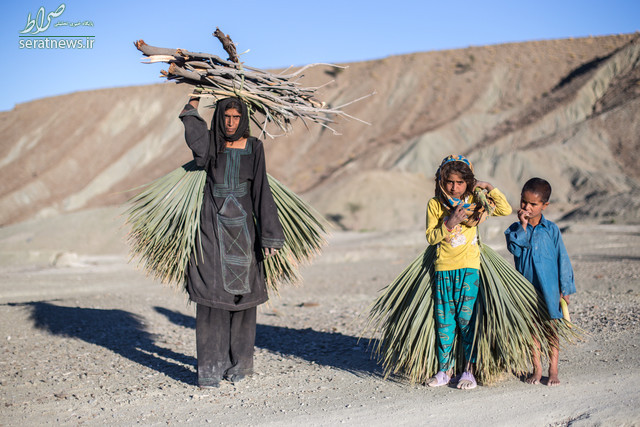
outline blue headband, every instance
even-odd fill
[[[436,173],[437,178],[440,179],[440,171],[443,166],[448,163],[453,162],[462,162],[466,164],[470,169],[473,174],[474,170],[473,166],[469,160],[465,157],[461,155],[450,155],[445,158],[442,161]]]

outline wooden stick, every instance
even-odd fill
[[[229,60],[235,63],[239,63],[239,59],[237,55],[236,48],[230,37],[222,32],[217,26],[213,35],[219,39],[222,44],[224,49],[229,55]]]
[[[302,72],[314,66],[325,65],[337,68],[348,68],[331,64],[317,63],[307,65],[292,73],[288,69],[277,75],[261,69],[246,66],[239,61],[234,44],[229,35],[225,34],[218,27],[213,34],[220,40],[229,56],[229,60],[225,60],[215,55],[192,52],[182,49],[174,49],[162,48],[149,45],[142,40],[137,40],[133,45],[150,59],[146,63],[165,62],[169,64],[169,71],[161,71],[161,75],[167,79],[196,86],[198,96],[229,97],[240,97],[252,111],[260,113],[265,116],[261,124],[252,114],[252,119],[262,130],[262,134],[273,137],[267,130],[267,123],[273,123],[286,134],[291,133],[293,120],[300,118],[308,129],[308,121],[315,122],[337,134],[335,130],[326,124],[334,122],[333,117],[338,116],[348,119],[354,119],[364,123],[368,123],[346,114],[341,108],[372,95],[365,96],[337,107],[330,107],[314,98],[316,91],[324,86],[316,87],[303,87],[299,81],[302,77]]]
[[[197,83],[202,82],[204,76],[194,71],[188,71],[174,63],[171,63],[168,70],[169,74],[171,74],[182,77],[192,80]]]

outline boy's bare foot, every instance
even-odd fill
[[[540,383],[542,376],[542,367],[540,358],[539,345],[536,340],[536,347],[534,348],[532,361],[533,363],[533,372],[526,380],[527,384],[536,385]]]
[[[540,363],[540,359],[536,357],[535,357],[533,361],[534,366],[532,367],[534,368],[533,373],[528,376],[526,380],[527,384],[535,385],[540,384],[540,383],[542,376],[542,367]]]
[[[560,379],[559,381],[558,375],[557,366],[556,369],[549,369],[549,374],[547,384],[549,386],[556,386],[560,384]]]
[[[535,345],[532,349],[532,353],[533,373],[526,378],[526,383],[533,385],[541,384],[540,383],[542,376],[542,368],[540,356],[540,345],[538,341],[534,338],[533,340]]]
[[[533,385],[535,385],[540,384],[541,376],[540,372],[534,371],[534,373],[533,373],[527,377],[526,382],[527,383]]]
[[[556,386],[560,385],[560,381],[557,375],[550,375],[547,384],[549,386]]]
[[[556,386],[560,384],[560,381],[558,377],[558,366],[559,352],[557,344],[552,346],[550,354],[549,366],[547,386]]]

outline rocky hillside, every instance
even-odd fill
[[[267,157],[270,173],[311,201],[313,205],[343,228],[384,230],[423,227],[425,202],[433,194],[433,174],[441,159],[451,153],[463,153],[474,162],[477,176],[502,188],[513,205],[517,204],[521,185],[531,176],[543,176],[555,187],[552,201],[557,213],[570,213],[575,218],[591,217],[604,221],[640,222],[637,201],[640,197],[640,38],[639,34],[530,42],[411,54],[352,64],[345,70],[326,67],[310,69],[304,83],[315,86],[334,81],[323,88],[321,98],[335,106],[375,91],[375,95],[346,108],[347,113],[370,122],[370,126],[354,121],[336,123],[341,136],[319,127],[306,128],[298,122],[293,135],[267,141]],[[121,204],[134,193],[125,191],[152,180],[190,160],[177,115],[188,98],[189,88],[171,83],[75,93],[26,103],[0,115],[0,225],[94,207]],[[212,112],[201,106],[201,113],[208,119]]]

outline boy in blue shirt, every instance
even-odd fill
[[[545,300],[551,319],[559,319],[563,317],[560,305],[561,298],[569,304],[569,295],[576,292],[572,267],[558,227],[542,215],[542,211],[548,206],[551,193],[551,186],[545,179],[533,178],[525,183],[521,193],[520,209],[517,214],[519,221],[512,224],[505,232],[508,250],[514,257],[516,269],[533,284],[537,291]],[[549,361],[548,386],[559,385],[558,372],[559,343],[557,335],[550,340],[552,348],[548,349]],[[542,376],[542,369],[540,355],[540,344],[536,342],[536,346],[533,351],[534,372],[527,379],[528,384],[539,384]]]

